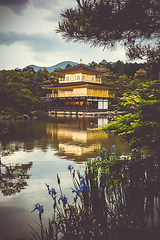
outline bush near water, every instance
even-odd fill
[[[160,210],[159,206],[160,188],[160,153],[158,149],[156,155],[152,156],[151,155],[143,156],[140,151],[134,148],[129,156],[116,156],[116,148],[113,144],[111,151],[101,150],[101,156],[87,162],[85,166],[85,170],[83,175],[73,169],[72,165],[67,166],[73,182],[73,187],[71,190],[73,194],[73,202],[69,203],[67,197],[61,187],[60,177],[57,174],[57,186],[50,186],[46,184],[49,196],[53,199],[53,219],[50,219],[48,227],[43,226],[43,214],[45,210],[41,204],[36,204],[32,212],[38,209],[39,215],[39,221],[40,231],[36,232],[30,225],[31,230],[35,239],[45,239],[49,240],[54,239],[77,240],[81,239],[90,240],[102,240],[106,239],[113,240],[148,240],[153,239],[158,240],[160,231],[159,228],[159,221],[154,221],[155,214],[159,217]]]

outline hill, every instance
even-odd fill
[[[33,65],[29,65],[23,68],[22,70],[25,68],[29,67],[33,67],[35,72],[36,72],[41,69],[45,68],[50,72],[51,72],[57,68],[61,68],[64,69],[68,64],[72,65],[76,65],[77,63],[76,62],[68,61],[64,61],[62,62],[61,62],[57,64],[50,67],[44,67]]]

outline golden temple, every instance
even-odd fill
[[[117,89],[117,87],[113,87],[102,84],[101,78],[97,78],[97,76],[106,73],[103,71],[97,70],[88,66],[84,64],[80,61],[78,64],[64,69],[56,70],[55,69],[55,73],[65,76],[60,78],[59,77],[59,82],[55,84],[42,86],[45,89],[51,90],[51,93],[46,96],[48,101],[51,103],[50,107],[51,111],[75,112],[105,112],[109,109],[108,104],[108,99],[114,97],[114,94],[109,94],[109,90]]]

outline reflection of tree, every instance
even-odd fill
[[[0,148],[2,153],[1,154],[2,156],[6,156],[11,154],[20,150],[20,149],[26,151],[33,151],[33,149],[37,148],[43,150],[41,151],[46,151],[51,141],[51,140],[46,134],[46,126],[45,117],[42,116],[42,120],[41,118],[35,120],[27,121],[8,121],[7,123],[7,127],[9,131],[9,134],[8,134],[2,138],[0,135]]]
[[[15,194],[21,191],[21,189],[25,189],[25,188],[27,185],[26,179],[29,179],[30,175],[27,173],[30,168],[31,168],[33,163],[31,162],[30,162],[26,164],[16,164],[13,166],[9,165],[8,167],[6,164],[2,164],[0,159],[0,188],[2,192],[5,196]]]
[[[15,144],[11,143],[10,142],[10,146],[9,143],[7,146],[1,147],[0,145],[0,152],[1,156],[7,156],[13,154],[15,152],[20,150],[21,148],[20,144],[16,143]]]

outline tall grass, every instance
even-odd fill
[[[57,174],[57,180],[61,197],[57,200],[57,194],[55,190],[46,184],[49,194],[53,200],[53,218],[49,223],[48,229],[44,229],[42,221],[42,212],[37,208],[39,211],[39,216],[41,231],[38,235],[33,229],[34,239],[65,239],[70,240],[74,239],[97,240],[143,240],[152,238],[156,228],[155,213],[158,216],[160,209],[159,203],[160,189],[160,169],[159,153],[154,156],[142,156],[137,149],[133,149],[130,156],[116,156],[116,148],[112,146],[112,150],[109,152],[103,149],[100,157],[86,163],[84,175],[82,177],[79,172],[74,170],[71,165],[68,166],[73,182],[73,186],[72,190],[75,194],[72,204],[69,204],[67,199],[62,190],[59,176]]]

